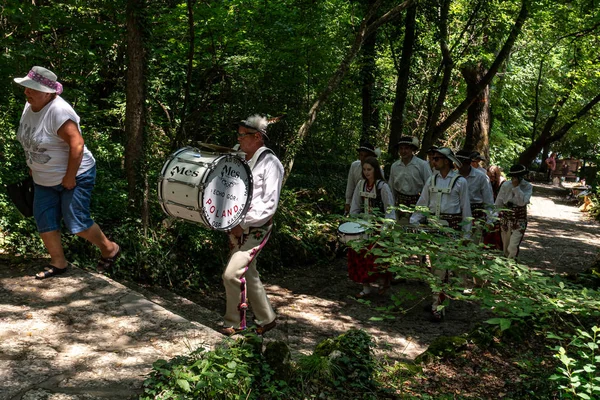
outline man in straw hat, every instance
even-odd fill
[[[362,174],[362,164],[366,158],[371,157],[377,158],[379,156],[378,151],[371,143],[365,141],[360,143],[359,147],[357,149],[359,159],[353,162],[350,167],[347,180],[347,185],[345,195],[345,214],[349,213],[355,188],[359,181],[363,179]],[[381,171],[383,175],[383,169]]]
[[[262,335],[276,326],[276,317],[260,278],[256,265],[256,258],[269,239],[273,225],[273,218],[278,206],[284,173],[282,164],[272,151],[265,146],[265,139],[268,139],[267,132],[268,122],[266,118],[256,114],[238,123],[238,142],[252,171],[253,189],[250,207],[242,221],[229,231],[230,256],[222,277],[226,291],[226,310],[223,326],[219,329],[222,334],[230,336],[246,328],[246,310],[250,301],[257,326],[256,332]]]
[[[519,247],[524,235],[527,225],[527,204],[529,204],[532,194],[532,185],[523,178],[528,174],[528,170],[524,165],[516,164],[511,167],[508,176],[512,179],[503,183],[501,187],[495,203],[496,206],[502,208],[500,214],[501,234],[502,238],[504,255],[509,258],[513,259],[517,257],[519,252]]]
[[[81,130],[79,117],[71,106],[60,95],[64,89],[52,71],[35,65],[24,78],[14,78],[15,82],[24,87],[27,103],[21,116],[17,137],[24,149],[31,174],[35,183],[35,191],[33,211],[38,231],[51,258],[45,269],[36,275],[36,279],[46,279],[66,272],[68,264],[61,241],[61,220],[69,232],[85,239],[99,248],[102,255],[96,268],[101,272],[110,272],[121,252],[119,245],[108,239],[90,216],[90,202],[96,176],[96,161],[85,145]]]
[[[428,162],[414,155],[419,149],[419,140],[415,137],[401,137],[397,145],[398,154],[401,158],[392,164],[390,172],[389,185],[392,189],[396,205],[402,205],[413,208],[416,204],[427,179],[431,176],[432,172]],[[408,224],[409,216],[404,213],[398,212],[398,220],[403,224]]]
[[[417,207],[422,206],[428,208],[431,214],[430,218],[436,220],[442,225],[446,225],[457,231],[462,231],[465,237],[469,237],[471,229],[471,212],[467,181],[453,167],[461,167],[461,162],[457,159],[451,149],[445,147],[435,148],[432,159],[436,172],[428,179],[417,202]],[[438,322],[443,319],[444,308],[440,307],[446,298],[443,292],[433,293],[433,301],[431,309],[432,320]],[[425,220],[425,215],[416,211],[410,218],[410,224],[417,225]],[[447,282],[449,278],[449,271],[432,268],[443,281]]]

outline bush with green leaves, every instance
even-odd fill
[[[177,357],[170,361],[158,360],[153,364],[153,370],[148,378],[143,382],[144,392],[141,396],[140,400],[193,399],[213,399],[217,400],[248,399],[262,399],[267,395],[271,398],[285,398],[286,385],[281,382],[271,382],[271,378],[274,372],[266,361],[261,351],[262,345],[262,339],[253,334],[249,334],[237,340],[228,340],[211,352],[203,348],[198,348],[189,355]]]
[[[318,345],[312,355],[300,357],[297,362],[285,363],[287,373],[281,374],[274,370],[262,351],[263,339],[250,332],[235,340],[227,339],[222,345],[211,351],[200,348],[194,351],[190,355],[177,357],[170,361],[158,360],[153,365],[153,370],[144,382],[144,392],[140,400],[161,399],[299,399],[313,398],[358,399],[375,399],[381,390],[380,386],[375,379],[376,361],[372,353],[373,340],[365,331],[353,329],[335,338],[325,340]]]
[[[590,332],[582,329],[577,329],[577,333],[572,338],[565,346],[558,346],[553,349],[556,350],[555,357],[561,362],[557,369],[559,373],[549,377],[558,383],[564,397],[570,399],[583,399],[587,400],[600,398],[600,328],[597,326],[593,326]],[[563,337],[553,334],[549,334],[549,339],[557,339],[563,341]]]
[[[514,260],[508,259],[499,252],[488,249],[483,245],[462,239],[462,235],[446,227],[438,227],[434,230],[402,226],[382,219],[374,219],[370,230],[372,235],[368,242],[376,244],[371,251],[378,256],[378,263],[389,265],[389,271],[393,272],[397,278],[427,282],[432,292],[444,292],[450,299],[478,301],[483,307],[492,311],[497,316],[486,322],[499,326],[502,331],[508,329],[514,321],[532,321],[540,325],[566,314],[584,317],[600,317],[600,293],[593,289],[582,286],[545,271],[531,268]],[[446,281],[433,274],[418,261],[421,255],[428,256],[434,268],[448,270],[450,278]],[[465,283],[474,281],[478,283],[470,294],[464,295]],[[395,298],[395,309],[402,309],[402,298]],[[364,247],[365,243],[352,242],[352,246]]]
[[[337,337],[326,339],[317,345],[313,354],[299,359],[297,364],[298,374],[304,393],[322,393],[327,392],[335,394],[334,398],[352,398],[359,393],[363,396],[373,392],[378,386],[374,379],[375,363],[372,351],[373,341],[369,334],[362,330],[352,329]]]

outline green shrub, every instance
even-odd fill
[[[555,356],[560,361],[561,365],[557,368],[559,373],[550,377],[550,379],[557,381],[564,397],[570,399],[595,399],[600,398],[600,328],[594,325],[591,329],[591,333],[582,329],[577,329],[577,334],[573,336],[571,341],[565,347],[561,346],[554,347],[556,351]],[[556,335],[550,335],[551,339],[561,339],[561,337]]]
[[[244,399],[262,399],[269,395],[275,398],[285,398],[285,394],[279,388],[280,382],[269,382],[273,372],[261,353],[262,339],[253,334],[249,334],[235,341],[230,341],[212,351],[207,351],[201,347],[187,356],[180,356],[170,361],[158,360],[153,365],[153,370],[148,378],[143,382],[144,392],[139,399],[146,400],[157,399],[161,400],[172,399],[213,399],[217,400]]]

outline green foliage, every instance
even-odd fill
[[[555,347],[556,352],[554,356],[559,360],[561,364],[557,369],[559,373],[552,376],[550,379],[557,381],[565,399],[583,399],[587,400],[600,397],[600,328],[594,325],[589,332],[581,329],[577,329],[577,333],[565,347],[559,346]],[[558,335],[549,335],[549,339],[563,339]]]
[[[480,301],[481,306],[492,311],[497,316],[486,322],[499,326],[501,330],[506,330],[516,321],[532,321],[536,324],[545,324],[563,315],[578,315],[582,317],[596,317],[600,315],[600,294],[595,290],[564,280],[559,276],[531,268],[487,249],[482,245],[477,245],[470,241],[460,240],[456,232],[446,227],[440,227],[435,231],[416,229],[409,229],[380,220],[375,222],[373,232],[380,232],[373,235],[369,241],[378,243],[371,252],[379,257],[379,262],[389,265],[389,270],[399,278],[426,282],[433,292],[443,292],[452,299],[467,299]],[[450,271],[450,279],[446,282],[422,266],[416,259],[416,255],[428,255],[433,268]],[[464,292],[466,281],[480,282],[466,298]],[[395,307],[402,310],[402,299],[396,299]]]
[[[278,382],[270,382],[273,371],[266,362],[260,350],[262,346],[262,340],[255,335],[249,334],[241,339],[229,342],[211,352],[199,347],[188,356],[180,356],[170,361],[158,360],[153,365],[153,370],[148,378],[144,382],[144,392],[140,398],[144,400],[157,399],[221,399],[225,400],[236,399],[255,399],[264,398],[268,395],[272,398],[285,398],[285,392],[281,390],[280,385],[285,390],[285,384]]]
[[[144,392],[140,399],[196,399],[200,398],[221,399],[301,399],[319,397],[342,399],[377,398],[378,385],[375,380],[375,371],[376,363],[372,354],[373,339],[364,331],[352,329],[338,337],[326,340],[317,346],[314,353],[309,356],[302,356],[297,362],[278,364],[278,368],[283,366],[289,370],[285,375],[274,369],[266,356],[270,347],[262,354],[262,339],[251,332],[236,340],[228,339],[224,344],[211,351],[200,348],[185,356],[180,356],[170,361],[158,360],[153,365],[153,370],[144,383]]]

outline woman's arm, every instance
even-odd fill
[[[58,136],[68,144],[69,148],[69,155],[66,173],[62,181],[62,186],[69,190],[72,189],[76,186],[76,178],[83,156],[84,144],[84,140],[75,122],[71,120],[67,120],[58,130]]]

